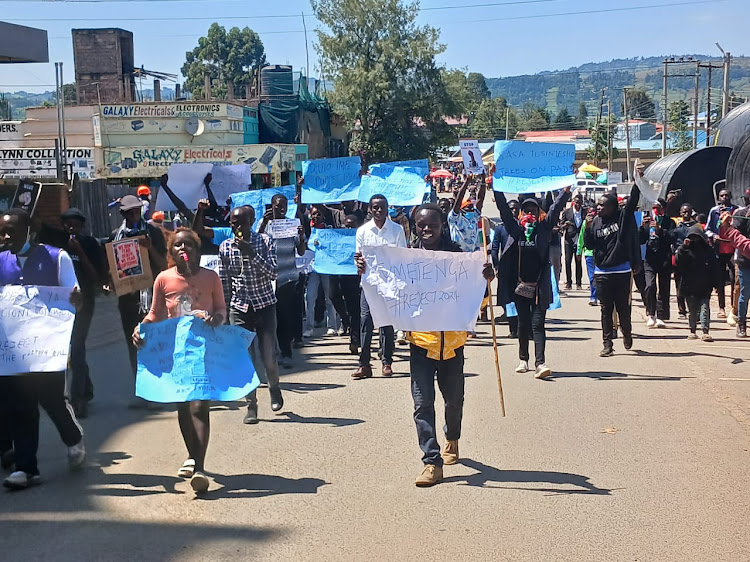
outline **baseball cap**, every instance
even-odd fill
[[[137,197],[133,195],[126,195],[120,199],[120,211],[126,211],[131,210],[137,208],[142,208],[143,204],[141,200]]]

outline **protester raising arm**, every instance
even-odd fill
[[[571,187],[567,185],[557,196],[547,211],[547,214],[544,220],[553,227],[559,223],[561,214],[570,198],[570,193]]]
[[[465,180],[461,187],[455,195],[455,199],[452,211],[456,215],[460,213],[465,195],[470,181],[471,176],[467,175]]]
[[[484,181],[484,175],[482,175],[482,179],[477,197],[477,201],[475,207],[480,215],[482,211],[483,207],[484,200],[486,195],[487,185],[486,181]]]
[[[523,229],[516,219],[507,203],[504,192],[495,192],[495,198],[496,204],[500,213],[503,224],[506,230],[514,239],[519,240],[523,233]]]
[[[160,179],[161,188],[167,195],[177,209],[187,220],[191,224],[194,220],[194,214],[187,206],[168,186],[168,175],[164,174]]]
[[[745,237],[742,233],[731,225],[732,221],[732,216],[729,212],[725,212],[721,215],[720,222],[720,238],[726,240],[741,254],[746,258],[750,258],[750,238]]]

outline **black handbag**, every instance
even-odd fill
[[[529,299],[535,299],[537,292],[538,281],[536,282],[525,282],[521,280],[520,275],[521,253],[521,247],[519,243],[518,252],[518,282],[514,292],[517,295]],[[539,276],[541,278],[541,270]]]

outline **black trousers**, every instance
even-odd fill
[[[725,287],[727,282],[729,282],[730,290],[730,306],[734,289],[735,279],[735,271],[733,258],[733,254],[719,254],[718,257],[719,267],[721,274],[721,280],[717,289],[719,308],[724,310],[726,302]]]
[[[533,338],[535,350],[535,367],[545,363],[546,336],[545,327],[546,309],[543,309],[535,304],[533,299],[516,296],[515,303],[518,314],[519,359],[523,361],[528,361],[530,357],[529,352],[529,342]]]
[[[277,304],[276,303],[277,324],[277,335],[279,347],[282,357],[291,358],[292,354],[291,343],[297,330],[297,324],[301,334],[302,316],[302,310],[298,307],[299,303],[297,297],[297,282],[290,282],[276,288]]]
[[[76,312],[71,341],[70,356],[70,370],[69,399],[74,404],[85,401],[87,397],[93,395],[93,385],[90,378],[86,355],[86,340],[94,314],[95,304],[94,296],[86,296],[83,300],[83,304]]]
[[[631,281],[631,273],[616,273],[614,274],[598,274],[594,277],[597,284],[597,296],[600,302],[602,331],[605,346],[611,347],[614,334],[613,311],[617,310],[620,326],[624,337],[632,336],[631,307],[630,303]]]
[[[136,292],[119,297],[118,304],[125,339],[129,354],[133,378],[135,378],[137,371],[137,349],[132,342],[132,335],[135,328],[142,320],[146,314],[140,311],[140,294]]]
[[[350,343],[360,346],[361,335],[359,330],[360,324],[361,310],[360,279],[358,275],[338,275],[332,277],[331,281],[332,301],[335,308],[342,320],[342,326],[346,329],[350,329]]]
[[[672,269],[671,265],[654,266],[648,262],[644,262],[645,288],[643,296],[647,315],[656,317],[663,320],[669,320],[670,316],[670,307],[671,273]]]
[[[359,362],[359,366],[369,366],[371,358],[371,344],[374,331],[374,324],[366,298],[364,291],[362,291],[360,303],[361,317],[360,323],[361,331],[361,348]],[[395,334],[393,326],[383,326],[379,328],[379,341],[383,365],[391,365],[395,348]]]
[[[681,278],[681,274],[676,268],[674,271],[674,278],[676,290],[678,307],[678,313],[683,315],[687,315],[686,298],[679,293],[679,289]]]
[[[305,293],[307,281],[307,275],[301,274],[299,279],[295,284],[295,292],[294,296],[296,309],[299,311],[299,321],[295,321],[292,327],[292,332],[293,340],[302,341],[303,333],[303,319],[305,312]]]
[[[56,427],[62,440],[68,447],[78,444],[84,435],[76,419],[72,408],[65,398],[65,374],[61,372],[52,373],[29,373],[20,375],[0,377],[0,408],[6,414],[2,417],[8,425],[5,439],[9,437],[12,441],[16,459],[16,470],[35,475],[39,474],[37,463],[37,453],[39,441],[39,406],[43,407]]]
[[[582,284],[583,269],[582,256],[577,254],[576,250],[577,242],[565,239],[565,256],[566,278],[566,285],[572,285],[572,263],[575,259],[575,271],[576,287]]]

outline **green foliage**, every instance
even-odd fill
[[[584,129],[588,129],[589,126],[588,121],[588,109],[584,101],[579,102],[578,111],[576,122],[577,127]]]
[[[567,108],[562,108],[555,118],[554,125],[556,129],[572,129],[575,125],[575,121],[573,117],[568,112]]]
[[[316,17],[327,31],[318,30],[318,49],[322,57],[324,74],[333,78],[335,88],[329,99],[355,132],[350,145],[351,153],[361,153],[366,162],[424,157],[437,148],[455,143],[455,137],[442,117],[460,112],[451,95],[434,57],[443,52],[444,46],[438,42],[439,34],[435,28],[417,25],[418,3],[407,4],[399,0],[312,0],[311,4]],[[451,88],[460,88],[459,80]]]
[[[485,77],[480,73],[472,72],[468,74],[466,79],[468,91],[474,100],[480,101],[488,99],[491,97],[490,92],[486,84]]]
[[[519,116],[520,118],[521,127],[525,130],[544,130],[549,129],[551,119],[551,115],[543,106],[539,106],[531,102],[527,102],[521,107]]]
[[[469,136],[481,139],[505,139],[506,123],[506,114],[509,118],[508,129],[508,138],[511,139],[515,136],[519,129],[518,115],[514,109],[509,110],[505,98],[494,98],[482,100],[471,117],[468,126],[468,131],[460,136]]]
[[[197,47],[186,53],[186,61],[181,70],[185,78],[184,89],[197,98],[203,97],[204,71],[209,71],[212,83],[212,97],[223,98],[227,95],[226,80],[232,80],[236,89],[235,94],[242,91],[244,84],[251,79],[251,70],[265,64],[266,60],[263,43],[257,33],[247,27],[243,28],[233,27],[228,31],[217,23],[212,23],[206,36],[199,38]]]
[[[689,104],[684,100],[679,100],[671,103],[669,107],[668,119],[675,142],[674,148],[670,151],[673,153],[682,152],[692,148],[692,140],[688,132],[687,122],[691,112]]]
[[[12,110],[10,102],[5,93],[0,93],[0,121],[8,121],[12,120]]]
[[[627,89],[626,92],[629,118],[634,119],[643,119],[648,120],[656,118],[656,108],[653,99],[642,89]],[[624,106],[622,110],[624,114]]]
[[[588,159],[598,166],[603,162],[608,160],[609,151],[608,142],[613,139],[617,129],[617,119],[614,113],[604,118],[597,129],[595,122],[589,126],[589,130],[591,138],[591,143],[587,150]],[[619,157],[619,150],[613,146],[612,151],[612,158],[615,159]]]

